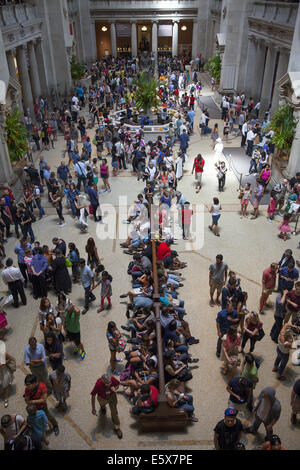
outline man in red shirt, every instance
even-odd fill
[[[116,390],[118,389],[120,382],[112,376],[104,374],[97,381],[91,393],[92,414],[97,416],[97,412],[95,406],[95,398],[97,394],[97,399],[100,405],[101,413],[106,415],[106,405],[108,404],[111,411],[111,415],[114,426],[114,430],[120,440],[123,436],[122,432],[120,428],[120,423],[118,415],[117,404],[117,399]]]
[[[194,110],[194,106],[195,98],[193,94],[190,96],[189,102],[190,106],[190,107],[193,111]]]
[[[156,407],[158,403],[158,398],[159,392],[157,388],[151,385],[145,384],[140,387],[137,393],[137,397],[134,397],[134,401],[135,405],[131,410],[132,414],[137,415],[141,413],[149,413],[153,412]]]
[[[158,247],[157,252],[157,260],[162,260],[164,263],[165,268],[167,268],[167,269],[171,267],[173,262],[172,261],[171,251],[169,246],[169,242],[168,241],[166,242],[161,242]]]
[[[263,310],[264,305],[266,304],[269,296],[273,291],[275,287],[276,281],[276,277],[278,268],[278,264],[273,262],[270,266],[263,271],[262,282],[262,292],[260,300],[259,312],[260,314],[264,313]]]
[[[285,323],[289,322],[290,316],[292,316],[292,323],[296,322],[297,317],[300,312],[300,281],[299,281],[294,284],[294,289],[288,292],[286,296],[286,312],[284,322]]]
[[[198,193],[201,187],[202,181],[202,176],[205,163],[205,160],[203,159],[201,154],[199,153],[195,159],[194,158],[194,162],[192,170],[192,175],[194,171],[195,168],[196,193]]]
[[[188,240],[190,237],[190,233],[191,217],[193,214],[193,210],[190,209],[190,204],[191,203],[187,202],[184,204],[184,208],[182,210],[182,222],[183,238],[184,240]]]
[[[38,382],[37,378],[32,374],[28,374],[25,378],[25,390],[24,395],[25,401],[27,405],[35,405],[38,410],[43,410],[45,413],[48,419],[52,424],[55,435],[59,435],[59,429],[58,424],[56,420],[50,413],[48,409],[47,402],[47,389],[46,385],[42,382]]]

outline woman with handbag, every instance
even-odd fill
[[[224,161],[221,161],[217,163],[216,162],[215,166],[217,170],[218,186],[218,190],[219,192],[223,192],[224,190],[227,169]]]
[[[3,392],[4,403],[4,407],[7,408],[9,403],[8,398],[9,388],[13,381],[14,377],[14,373],[16,370],[16,359],[7,353],[5,353],[2,358],[1,356],[0,359],[0,384],[2,388]]]
[[[245,326],[243,330],[243,338],[241,348],[242,353],[248,340],[250,339],[250,354],[254,351],[256,341],[260,341],[264,336],[264,332],[262,328],[263,324],[260,321],[259,316],[255,311],[251,311],[250,315],[247,316],[245,322]]]
[[[237,366],[240,365],[240,360],[238,357],[239,347],[241,343],[239,334],[237,333],[237,329],[233,327],[229,327],[226,333],[222,338],[221,356],[221,360],[223,360],[223,365],[220,372],[224,375],[228,374],[229,368],[236,371]]]
[[[193,397],[190,395],[186,395],[182,386],[179,380],[174,379],[166,384],[166,390],[167,402],[170,407],[174,408],[178,408],[185,411],[187,414],[189,419],[194,422],[198,422],[198,420],[194,414]]]

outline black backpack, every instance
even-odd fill
[[[131,261],[128,266],[127,273],[128,274],[130,275],[132,270],[132,269],[136,263],[134,262],[136,261]]]

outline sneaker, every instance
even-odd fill
[[[88,309],[83,309],[82,313],[81,311],[82,315],[85,315],[88,311],[90,309],[86,308]]]
[[[191,363],[198,363],[199,362],[199,358],[193,358],[192,360],[191,358]]]
[[[268,218],[269,219],[267,219],[269,223],[272,223],[272,220]]]
[[[73,354],[75,355],[79,353],[78,352],[80,351],[80,348],[76,347],[74,350]]]
[[[58,436],[59,434],[59,427],[58,426],[54,426],[53,430],[55,435]]]
[[[193,422],[198,422],[198,418],[195,417],[195,415],[193,415],[188,418]]]
[[[109,189],[108,191],[110,194],[111,190],[111,189]]]
[[[86,356],[86,352],[84,351],[83,351],[80,356],[81,360],[84,360]]]
[[[118,358],[117,357],[116,362],[123,362],[123,359],[122,358]]]
[[[66,226],[66,223],[63,223],[59,225],[62,227]]]
[[[283,213],[279,212],[278,211],[278,215],[282,217],[283,217]]]
[[[119,429],[115,429],[115,433],[116,433],[119,439],[122,439],[123,435],[122,431]]]
[[[97,311],[97,313],[99,313],[103,311],[105,309],[103,308],[98,308]]]

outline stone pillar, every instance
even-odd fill
[[[177,20],[173,20],[173,25],[172,44],[172,57],[178,56],[178,29],[179,21]]]
[[[41,93],[44,95],[48,95],[48,89],[47,76],[46,72],[44,59],[43,42],[41,38],[38,38],[35,42],[35,54],[38,68],[39,72],[40,83]]]
[[[279,54],[280,52],[279,58],[276,75],[275,83],[272,101],[271,114],[272,114],[276,111],[279,106],[279,96],[280,98],[279,88],[277,84],[278,81],[284,76],[287,71],[289,59],[289,51],[285,48],[279,48]]]
[[[256,84],[257,84],[257,80],[255,74],[255,68],[258,45],[258,42],[255,36],[251,35],[250,34],[248,43],[247,60],[246,77],[244,90],[247,97],[252,96],[252,91]]]
[[[268,48],[267,55],[264,72],[263,81],[260,100],[260,108],[259,117],[262,118],[269,107],[271,95],[275,64],[276,56],[277,51],[272,45],[271,43],[267,43]]]
[[[262,40],[258,40],[257,46],[255,64],[254,62],[253,66],[255,70],[254,74],[255,80],[252,84],[251,91],[251,96],[254,100],[258,100],[260,96],[261,92],[262,81],[264,69],[264,63],[266,48],[265,49],[265,44]]]
[[[116,36],[116,31],[115,22],[110,22],[110,28],[111,46],[111,53],[113,57],[116,57],[117,55]]]
[[[95,62],[97,59],[97,46],[96,33],[96,29],[95,20],[92,20],[91,23],[91,50],[90,57],[86,58],[88,59],[87,61],[88,63],[92,61],[93,62]]]
[[[299,72],[300,70],[299,52],[300,50],[300,6],[298,6],[298,9],[296,21],[294,29],[293,40],[290,55],[288,67],[288,71],[291,72]]]
[[[300,108],[296,110],[294,110],[294,117],[297,122],[296,130],[295,131],[293,142],[291,150],[287,169],[287,173],[289,177],[295,176],[296,172],[300,171]]]
[[[155,61],[155,69],[157,65],[157,55],[158,37],[158,22],[157,20],[153,20],[152,23],[152,51],[154,55]]]
[[[12,180],[13,176],[13,172],[10,160],[7,146],[5,130],[6,120],[6,110],[4,104],[0,104],[0,163],[1,167],[0,176],[0,183],[8,183]]]
[[[195,58],[200,51],[198,51],[198,29],[199,31],[198,24],[198,19],[193,19],[193,27],[192,46],[192,59],[196,59]]]
[[[13,79],[18,81],[15,65],[14,58],[13,50],[11,50],[6,53],[6,54],[9,71],[10,77],[14,78]]]
[[[132,57],[136,57],[137,55],[137,34],[136,21],[131,21],[131,51]]]
[[[32,92],[34,100],[39,99],[41,95],[41,88],[39,76],[39,71],[36,58],[35,51],[35,46],[33,41],[28,42],[28,49],[30,66],[29,71],[30,79],[32,88]]]
[[[26,55],[26,45],[22,45],[17,47],[16,51],[19,77],[20,77],[20,81],[22,89],[22,94],[25,114],[28,115],[28,111],[32,118],[34,115],[33,103],[33,99],[29,75],[28,71],[28,67]]]

